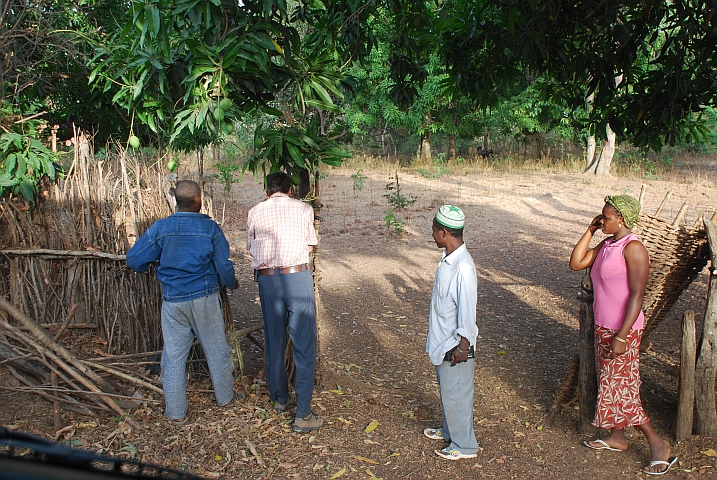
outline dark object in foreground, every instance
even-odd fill
[[[99,455],[89,451],[76,449],[61,445],[43,438],[9,430],[0,426],[0,480],[78,480],[107,478],[150,479],[202,480],[201,478],[187,473],[131,460]]]

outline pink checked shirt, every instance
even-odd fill
[[[318,242],[313,224],[314,220],[314,212],[310,206],[299,200],[293,199],[283,193],[277,192],[266,200],[258,204],[248,212],[247,248],[253,257],[251,267],[255,269],[286,267],[309,263],[309,245],[316,245]]]

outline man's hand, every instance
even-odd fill
[[[469,341],[462,336],[458,346],[453,352],[451,358],[451,366],[454,366],[458,363],[462,363],[467,361],[469,353],[470,345]]]

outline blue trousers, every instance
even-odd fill
[[[451,361],[445,361],[440,365],[436,365],[437,378],[439,383],[442,411],[444,419],[442,434],[445,440],[450,441],[450,448],[465,454],[477,453],[479,448],[475,435],[473,410],[474,402],[474,375],[475,359],[471,358],[464,362],[451,366]]]
[[[161,315],[164,344],[161,362],[163,385],[166,408],[165,413],[171,419],[182,419],[187,415],[186,381],[186,361],[196,334],[202,346],[209,369],[217,403],[221,406],[228,404],[234,396],[233,388],[234,382],[231,350],[226,339],[219,293],[215,294],[183,302],[163,302]]]
[[[316,307],[312,275],[308,270],[291,274],[258,276],[258,283],[263,317],[266,348],[266,377],[271,400],[286,403],[289,399],[288,382],[284,359],[287,329],[294,348],[296,407],[296,417],[306,417],[311,411],[311,402],[313,394],[316,358],[317,335],[316,324]]]

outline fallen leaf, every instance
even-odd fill
[[[330,393],[337,395],[342,395],[344,394],[343,390],[339,390],[333,389],[334,390],[329,390]]]
[[[337,419],[345,424],[345,425],[350,426],[352,422],[343,418],[344,417],[339,416]]]
[[[252,454],[256,459],[257,463],[259,463],[262,467],[264,464],[256,449],[255,445],[248,439],[245,439],[244,444],[248,447]]]
[[[373,441],[369,439],[364,439],[363,442],[370,445],[379,445],[379,442]]]
[[[377,476],[367,468],[365,471],[370,477],[371,480],[383,480],[382,477],[379,477]]]
[[[353,458],[357,460],[372,464],[377,465],[380,463],[376,461],[365,457],[360,456],[352,455],[352,459]]]
[[[386,458],[397,457],[395,456],[400,456],[400,453],[396,452],[395,452],[391,454]]]
[[[347,470],[346,468],[343,468],[330,477],[331,480],[337,479],[338,478],[345,474]]]
[[[705,450],[699,452],[702,454],[711,457],[717,457],[717,451],[716,451],[713,449],[709,449]]]
[[[365,429],[365,432],[368,433],[372,432],[374,430],[378,427],[380,423],[378,421],[374,420],[372,420]]]
[[[80,428],[94,428],[98,427],[98,424],[96,422],[92,421],[90,422],[81,422],[77,423],[77,427]]]

